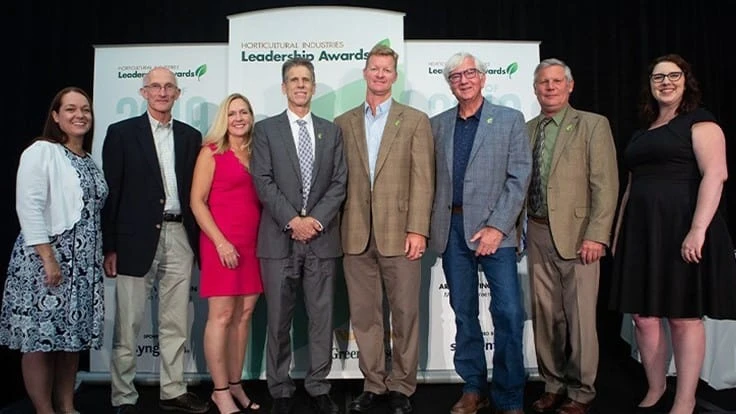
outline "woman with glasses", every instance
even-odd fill
[[[52,101],[42,134],[21,155],[17,176],[16,207],[21,228],[10,257],[0,320],[0,344],[21,351],[23,378],[26,390],[38,414],[79,414],[74,408],[74,387],[80,351],[102,348],[104,315],[103,286],[103,261],[100,213],[109,191],[103,175],[90,156],[93,130],[93,115],[90,97],[77,87],[68,87],[59,91]]]
[[[655,59],[650,66],[641,108],[643,128],[635,132],[624,152],[624,163],[629,172],[629,182],[623,199],[614,243],[615,253],[611,300],[612,307],[620,312],[633,314],[636,340],[648,382],[648,390],[638,408],[640,412],[667,412],[681,414],[694,412],[696,404],[695,394],[704,358],[705,347],[704,316],[717,319],[736,319],[736,262],[727,226],[718,209],[727,172],[724,134],[711,113],[699,106],[701,94],[689,64],[679,55],[667,55]],[[668,345],[662,321],[664,317],[669,325],[677,377],[674,404],[665,402]]]

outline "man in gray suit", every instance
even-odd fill
[[[318,413],[337,414],[338,408],[329,395],[330,385],[326,378],[331,368],[333,294],[337,260],[342,255],[338,212],[345,197],[347,175],[341,132],[335,124],[311,114],[310,106],[315,87],[314,67],[308,59],[294,58],[282,65],[282,91],[287,97],[288,109],[283,113],[256,123],[254,129],[254,147],[251,165],[255,186],[263,206],[257,242],[257,254],[260,259],[268,314],[267,353],[267,384],[274,401],[271,413],[286,414],[291,412],[295,386],[289,374],[291,359],[291,330],[298,289],[302,287],[307,314],[309,318],[308,339],[310,364],[303,383]]]
[[[432,118],[431,122],[436,154],[436,187],[430,233],[430,247],[442,256],[442,264],[450,294],[450,303],[456,318],[455,370],[465,382],[462,396],[452,408],[451,414],[471,414],[490,404],[488,397],[487,366],[484,351],[486,347],[479,321],[478,270],[480,265],[490,286],[491,298],[490,311],[494,327],[493,384],[490,395],[499,414],[522,414],[525,379],[522,351],[522,339],[524,314],[517,271],[516,249],[517,241],[515,225],[523,205],[531,171],[531,152],[523,115],[517,110],[492,104],[481,95],[486,79],[486,65],[470,54],[459,53],[452,56],[445,65],[444,75],[459,105]]]

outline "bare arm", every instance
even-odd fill
[[[223,266],[230,268],[236,267],[238,263],[238,254],[234,246],[228,241],[215,222],[207,203],[213,180],[215,169],[215,162],[212,151],[208,146],[203,146],[200,151],[195,165],[192,184],[190,200],[190,204],[192,211],[199,226],[205,234],[215,245],[217,249],[218,255]]]
[[[685,261],[698,263],[702,256],[702,249],[706,231],[718,207],[727,173],[725,138],[721,128],[713,122],[701,122],[692,126],[692,142],[695,155],[702,177],[699,187],[696,205],[690,229],[682,243],[682,256]]]

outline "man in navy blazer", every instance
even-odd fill
[[[456,318],[456,346],[454,361],[456,371],[465,382],[462,396],[452,408],[451,414],[471,414],[489,405],[485,345],[479,321],[478,267],[481,267],[490,287],[491,299],[490,311],[494,327],[493,384],[490,394],[498,413],[522,414],[525,379],[522,350],[522,341],[524,314],[517,271],[517,239],[515,226],[526,195],[532,165],[529,141],[523,115],[517,110],[492,104],[481,95],[486,79],[486,65],[471,54],[459,53],[452,56],[445,65],[444,75],[459,105],[431,118],[436,154],[436,187],[430,231],[430,247],[441,255],[442,263],[450,294],[450,303]]]
[[[103,149],[103,168],[110,192],[102,213],[104,265],[108,277],[116,278],[114,333],[111,360],[111,399],[117,413],[137,413],[138,394],[133,383],[136,371],[136,356],[137,340],[147,300],[153,285],[158,282],[159,311],[160,385],[160,407],[165,410],[193,413],[203,413],[209,411],[209,404],[188,391],[184,379],[184,353],[189,331],[188,322],[191,275],[195,256],[198,251],[198,229],[189,205],[191,183],[195,161],[201,144],[201,133],[191,127],[172,118],[171,110],[180,93],[175,75],[168,68],[156,67],[145,75],[140,92],[148,106],[146,113],[108,126]]]
[[[260,260],[268,317],[266,375],[269,392],[274,399],[271,412],[275,414],[288,414],[292,411],[295,385],[290,376],[291,360],[291,330],[298,291],[302,291],[309,322],[308,332],[309,364],[304,382],[304,386],[318,414],[337,414],[339,407],[329,396],[330,384],[326,378],[330,371],[332,360],[332,316],[337,259],[342,256],[339,211],[345,198],[347,172],[340,129],[334,124],[311,113],[311,100],[316,86],[314,68],[310,60],[295,57],[282,65],[282,91],[287,97],[287,111],[259,122],[254,125],[254,145],[251,168],[256,189],[263,206],[257,241],[257,255]]]

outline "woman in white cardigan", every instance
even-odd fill
[[[93,127],[91,100],[83,90],[69,86],[57,93],[51,104],[43,132],[22,154],[17,174],[16,207],[21,229],[11,254],[0,316],[0,344],[22,351],[22,371],[26,390],[38,414],[77,413],[73,402],[75,381],[80,351],[101,348],[104,316],[102,251],[100,221],[100,212],[108,191],[103,175],[90,156]]]

